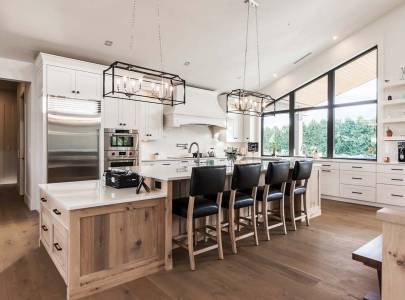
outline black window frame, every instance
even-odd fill
[[[271,112],[267,112],[262,115],[261,122],[261,155],[265,157],[271,157],[271,155],[264,154],[263,149],[263,128],[264,118],[268,115],[273,115],[281,113],[289,113],[290,118],[289,139],[289,156],[294,157],[292,156],[301,157],[294,155],[295,146],[295,137],[294,139],[295,130],[294,117],[296,112],[310,110],[325,109],[326,107],[328,116],[327,123],[327,156],[321,158],[326,159],[351,160],[368,161],[377,161],[378,153],[378,97],[379,93],[378,80],[379,73],[378,66],[378,46],[376,45],[359,54],[347,61],[311,80],[303,85],[280,97],[276,101],[289,96],[289,109]],[[335,108],[353,106],[366,105],[368,104],[376,104],[376,153],[375,158],[356,158],[334,157],[334,140]],[[376,76],[377,82],[376,99],[364,101],[356,101],[348,103],[335,104],[335,71],[349,64],[363,56],[372,52],[376,50]],[[295,92],[311,84],[327,75],[327,88],[328,102],[326,106],[317,107],[295,108]]]

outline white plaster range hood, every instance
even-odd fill
[[[185,105],[165,106],[164,113],[165,126],[170,127],[177,127],[189,125],[196,125],[215,126],[223,128],[226,128],[226,113],[220,106],[218,102],[218,93],[212,91],[191,87],[186,87],[186,101]],[[177,97],[181,97],[184,95],[177,95]]]

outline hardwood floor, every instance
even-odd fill
[[[174,270],[139,279],[85,299],[90,300],[99,299],[103,300],[150,299],[309,299],[361,299],[366,292],[378,290],[377,276],[373,270],[351,259],[351,252],[363,244],[381,233],[380,223],[375,218],[376,208],[323,200],[323,216],[313,219],[309,228],[299,224],[297,233],[289,231],[287,236],[281,235],[281,229],[272,232],[271,241],[265,241],[265,232],[261,230],[259,247],[254,246],[253,239],[248,239],[238,242],[238,255],[232,255],[228,238],[224,238],[224,261],[218,261],[216,250],[196,257],[196,271],[190,272],[187,252],[181,249],[174,250]],[[65,298],[65,287],[62,279],[44,249],[38,247],[38,213],[28,211],[21,198],[17,196],[14,188],[0,189],[0,300],[36,299],[41,300],[56,300]]]

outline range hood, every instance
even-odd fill
[[[218,93],[212,91],[191,87],[186,87],[186,100],[185,105],[165,106],[164,113],[165,126],[170,127],[177,127],[189,125],[196,125],[215,126],[223,128],[226,128],[226,113],[220,106],[218,102]],[[182,96],[181,94],[176,96]]]

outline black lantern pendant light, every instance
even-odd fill
[[[250,10],[252,6],[255,10],[256,23],[257,59],[258,81],[259,91],[261,87],[260,60],[259,45],[258,22],[258,18],[257,13],[258,3],[253,0],[246,0],[244,1],[247,5],[247,21],[245,45],[244,64],[243,85],[243,89],[236,89],[227,94],[227,102],[226,100],[227,113],[241,114],[261,117],[263,114],[266,108],[275,103],[275,99],[268,95],[254,91],[245,90],[246,78],[247,57],[248,43],[249,32]]]
[[[103,95],[104,97],[121,99],[174,106],[180,104],[185,104],[185,92],[186,82],[178,75],[163,71],[163,64],[162,43],[160,25],[160,19],[159,0],[156,0],[157,4],[157,13],[158,33],[160,57],[160,66],[162,71],[152,69],[134,65],[127,63],[116,61],[110,65],[107,69],[103,71]],[[136,0],[133,0],[132,7],[132,11],[131,24],[132,30],[130,38],[130,49],[132,50],[134,39],[133,33],[135,22],[135,8]]]

